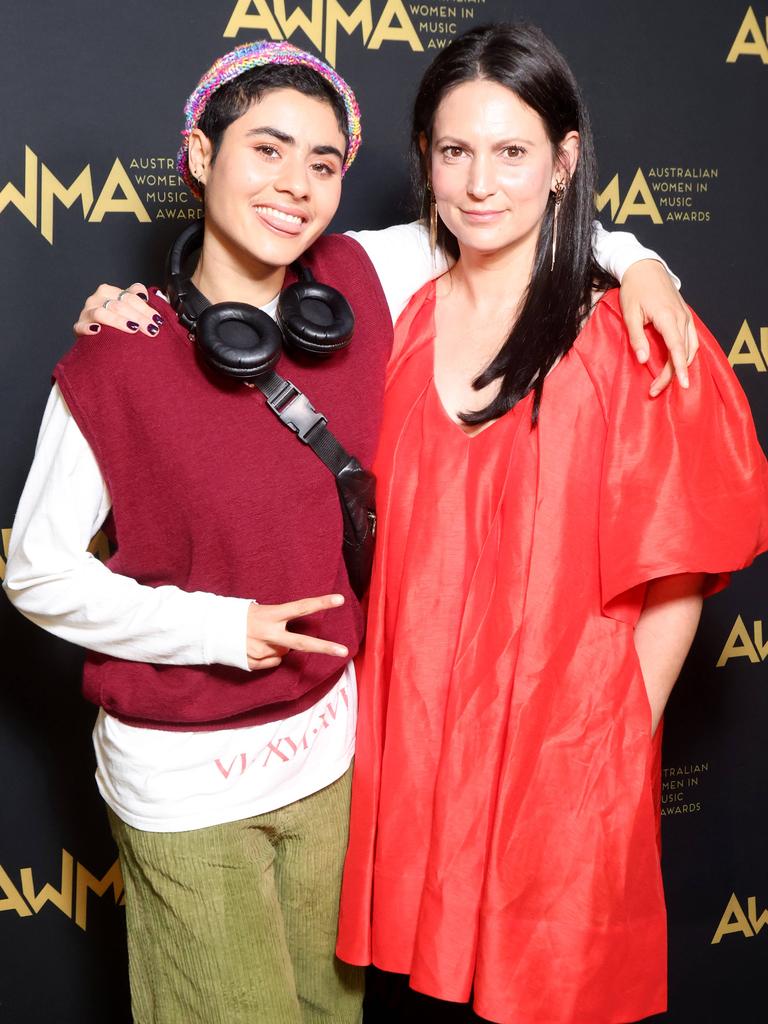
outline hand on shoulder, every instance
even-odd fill
[[[629,342],[641,363],[647,362],[650,352],[644,328],[650,324],[659,332],[669,352],[667,363],[650,385],[649,394],[654,397],[661,393],[676,376],[682,388],[689,387],[688,370],[700,345],[692,315],[663,265],[655,259],[645,259],[635,263],[625,272],[620,289],[621,309],[629,335]]]
[[[88,297],[73,327],[74,334],[78,336],[99,333],[104,325],[126,333],[141,332],[151,337],[157,335],[164,319],[148,303],[148,290],[142,283],[135,283],[124,289],[108,284],[101,284],[93,294]]]

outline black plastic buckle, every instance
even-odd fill
[[[283,423],[289,427],[299,438],[304,444],[309,444],[312,432],[319,426],[327,424],[327,418],[321,413],[317,412],[304,394],[289,381],[286,381],[284,387],[271,399],[267,399],[267,404]]]

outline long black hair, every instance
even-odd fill
[[[612,287],[616,282],[595,263],[592,252],[596,163],[588,114],[573,75],[563,56],[539,28],[525,24],[494,24],[475,28],[454,40],[431,64],[422,78],[414,105],[411,140],[412,168],[424,211],[428,205],[429,166],[434,120],[438,107],[449,90],[464,82],[486,79],[509,89],[541,117],[556,158],[562,141],[571,130],[580,135],[579,157],[558,212],[557,259],[551,269],[551,249],[555,207],[554,193],[550,193],[537,244],[533,269],[520,312],[501,350],[472,384],[478,390],[500,378],[499,394],[480,411],[460,414],[464,423],[478,425],[502,416],[531,391],[535,392],[531,422],[537,422],[545,378],[552,366],[570,350],[590,307],[593,288]],[[438,220],[438,244],[456,259],[460,253],[456,237]]]

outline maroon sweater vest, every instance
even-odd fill
[[[342,555],[342,519],[333,474],[268,410],[260,393],[209,371],[170,307],[155,294],[150,301],[167,321],[155,338],[106,330],[80,339],[53,373],[75,420],[93,450],[111,495],[112,511],[106,526],[115,548],[108,567],[152,587],[170,584],[185,589],[253,599],[269,605],[334,592],[346,595],[343,607],[297,621],[292,628],[343,643],[354,656],[363,634],[363,612],[349,585]],[[318,700],[341,675],[338,658],[290,652],[276,669],[252,673],[223,666],[173,666],[134,662],[88,652],[84,673],[84,696],[126,722],[153,727],[198,730],[249,725],[293,715]],[[317,280],[341,289],[355,313],[356,327],[350,347],[324,361],[284,353],[277,370],[297,385],[328,418],[331,432],[365,465],[371,465],[380,424],[385,365],[392,343],[391,319],[375,269],[358,243],[342,235],[320,239],[304,258]]]

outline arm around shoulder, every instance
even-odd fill
[[[411,296],[429,281],[445,272],[449,264],[442,251],[432,252],[429,245],[428,233],[422,222],[416,221],[377,230],[350,231],[346,233],[362,246],[372,263],[380,280],[394,324]]]
[[[596,220],[594,224],[593,245],[595,260],[621,283],[621,309],[627,326],[629,343],[641,363],[648,361],[649,351],[644,332],[645,325],[651,324],[660,332],[670,356],[650,385],[649,392],[651,396],[657,395],[669,385],[675,375],[683,388],[688,386],[688,367],[695,358],[699,343],[691,313],[679,293],[680,282],[656,253],[641,246],[633,234],[625,232],[607,232]]]

